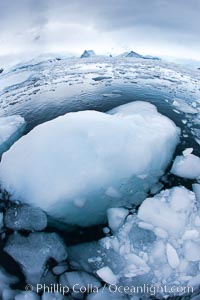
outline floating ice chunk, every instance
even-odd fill
[[[0,297],[1,297],[4,290],[9,289],[9,286],[18,282],[18,281],[17,277],[15,277],[11,275],[6,272],[5,271],[4,269],[0,267]]]
[[[0,120],[0,158],[3,153],[3,152],[7,151],[16,140],[20,138],[24,130],[25,126],[25,119],[20,116],[16,115],[16,116],[5,117],[1,117]]]
[[[0,167],[0,184],[11,194],[11,198],[40,207],[55,219],[66,223],[87,226],[105,222],[106,218],[106,212],[109,207],[117,207],[130,204],[140,204],[145,198],[151,186],[155,184],[163,173],[171,158],[178,141],[179,130],[171,120],[157,112],[155,106],[144,102],[135,102],[119,107],[113,115],[92,111],[86,111],[71,113],[40,125],[35,128],[28,134],[19,140],[3,157]],[[117,197],[113,197],[110,187],[117,191]],[[138,178],[142,174],[146,174],[144,178]],[[84,199],[84,201],[76,201],[76,199]]]
[[[2,300],[12,300],[16,298],[14,297],[18,294],[17,290],[5,289],[4,289],[2,293]]]
[[[195,262],[196,261],[200,261],[200,243],[198,242],[190,241],[186,241],[184,247],[184,252],[185,258],[189,261]]]
[[[6,210],[4,219],[5,225],[8,228],[15,230],[20,230],[39,231],[44,230],[47,225],[47,217],[45,213],[39,208],[37,208],[26,205],[22,204],[24,205],[13,205]]]
[[[97,289],[102,286],[101,285],[100,281],[95,277],[92,275],[82,271],[70,271],[72,272],[67,272],[61,275],[59,281],[62,286],[67,286],[72,290],[76,292],[80,291],[81,287],[85,287],[89,289],[92,287]]]
[[[4,225],[3,219],[4,217],[3,213],[0,212],[0,228],[1,230]]]
[[[182,152],[183,156],[187,156],[191,154],[193,152],[193,148],[188,148],[186,149]]]
[[[180,111],[185,113],[194,114],[198,113],[198,110],[185,102],[185,100],[176,98],[176,100],[175,98],[172,104],[175,107]]]
[[[199,232],[195,229],[191,230],[186,230],[182,238],[184,239],[182,240],[194,240],[198,239],[199,235]]]
[[[179,257],[175,248],[169,243],[167,243],[166,248],[167,258],[168,262],[172,269],[173,267],[173,269],[177,268],[180,262]]]
[[[68,266],[66,262],[62,262],[60,263],[52,269],[52,270],[55,275],[60,275],[68,270]]]
[[[171,173],[173,173],[173,174],[184,178],[193,179],[198,178],[200,175],[200,158],[192,154],[188,154],[187,156],[177,156],[172,166]]]
[[[117,231],[121,226],[123,223],[126,217],[129,213],[129,210],[128,210],[124,208],[110,208],[109,210],[108,208],[107,214],[108,220],[108,224],[110,228],[112,231],[113,232]]]
[[[99,277],[105,282],[109,284],[116,284],[118,282],[118,278],[112,271],[108,266],[106,266],[98,270],[96,271],[98,272],[96,272]]]
[[[193,184],[192,187],[196,197],[196,199],[198,203],[198,208],[200,205],[200,184]]]
[[[108,113],[112,115],[115,114],[119,114],[125,116],[139,113],[140,114],[142,110],[144,114],[145,113],[153,114],[157,112],[157,110],[155,106],[148,102],[138,101],[134,102],[128,103],[127,104],[121,105],[113,109],[108,111]]]
[[[113,300],[127,300],[129,299],[128,296],[124,295],[121,293],[117,291],[116,292],[110,291],[108,287],[100,288],[98,293],[88,294],[86,300]],[[139,298],[137,299],[133,299],[136,300],[140,300]]]
[[[67,256],[66,248],[63,242],[57,234],[53,233],[35,233],[31,233],[27,238],[17,233],[10,236],[8,240],[4,249],[15,261],[19,263],[26,277],[27,282],[31,284],[35,284],[40,283],[41,278],[45,270],[45,266],[49,258],[53,258],[58,262],[65,260]]]
[[[41,298],[41,300],[69,300],[67,299],[71,300],[73,298],[69,298],[66,296],[64,296],[58,292],[52,293],[44,292]]]
[[[40,300],[40,296],[34,292],[30,291],[26,292],[22,292],[16,295],[14,299],[15,300]]]

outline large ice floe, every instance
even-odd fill
[[[68,249],[69,259],[72,264],[81,270],[86,270],[89,272],[95,272],[102,280],[108,284],[111,294],[120,290],[122,294],[137,295],[143,294],[160,298],[178,295],[187,295],[198,289],[200,277],[199,273],[200,253],[200,214],[198,210],[194,193],[184,187],[180,186],[163,191],[152,198],[147,198],[140,206],[138,213],[128,215],[117,232],[114,232],[113,236],[103,238],[98,242],[89,243],[73,246]],[[112,220],[116,217],[118,219],[119,212],[114,210],[108,215]],[[122,289],[126,286],[126,290]]]
[[[12,199],[28,203],[41,208],[54,218],[65,223],[87,226],[104,222],[106,217],[106,210],[110,207],[139,205],[146,197],[149,190],[164,172],[171,159],[179,138],[179,130],[172,121],[158,112],[155,106],[145,102],[134,102],[119,107],[106,114],[95,111],[85,111],[67,114],[38,126],[12,146],[10,150],[3,155],[0,167],[0,183],[9,193]]]
[[[21,116],[15,115],[16,116],[4,117],[0,117],[0,158],[2,154],[2,153],[8,150],[11,145],[21,136],[24,130],[25,126],[25,120]]]

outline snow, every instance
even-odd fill
[[[199,177],[200,175],[200,158],[193,154],[189,154],[185,156],[178,156],[176,157],[171,169],[171,173],[172,173],[175,175],[189,179],[195,179]]]
[[[193,286],[194,290],[199,288],[199,283],[200,243],[199,241],[200,225],[196,220],[200,215],[196,205],[194,193],[183,187],[179,186],[163,191],[152,198],[147,198],[140,206],[137,214],[127,216],[125,223],[120,228],[113,236],[103,238],[97,243],[91,243],[78,245],[74,246],[69,249],[69,257],[74,259],[82,269],[87,268],[96,271],[99,276],[99,270],[101,270],[100,276],[104,281],[109,283],[111,277],[106,278],[108,269],[108,274],[114,274],[117,281],[117,285],[130,286],[142,286],[145,284],[156,287],[157,286],[177,287],[173,289],[173,293],[159,289],[155,291],[157,297],[177,296],[182,294],[177,288],[183,286]],[[156,232],[161,232],[157,236]]]
[[[4,249],[15,261],[19,263],[26,278],[26,282],[30,284],[39,284],[43,275],[46,270],[46,264],[49,258],[53,258],[55,261],[60,262],[67,258],[67,254],[65,245],[59,236],[55,233],[46,233],[44,232],[40,233],[32,233],[27,237],[23,236],[18,233],[11,235],[8,239],[6,245]]]
[[[171,159],[179,138],[179,130],[171,120],[157,112],[155,106],[144,102],[134,102],[127,105],[118,107],[115,111],[111,111],[107,114],[94,111],[85,111],[67,114],[35,127],[31,132],[24,136],[7,152],[3,155],[0,167],[0,183],[11,195],[11,199],[27,203],[41,208],[56,220],[69,224],[76,224],[82,226],[87,226],[105,222],[107,209],[111,207],[129,206],[133,204],[139,205],[145,198],[150,189],[164,172]]]
[[[40,231],[46,228],[47,224],[47,217],[45,213],[40,209],[39,208],[31,207],[27,205],[18,205],[14,204],[16,205],[12,205],[6,210],[4,219],[5,225],[8,228],[15,230],[22,230],[36,231]]]
[[[2,153],[8,150],[13,143],[21,136],[25,127],[25,121],[21,116],[15,115],[16,116],[4,117],[0,117],[0,158],[2,154]]]

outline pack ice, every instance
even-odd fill
[[[171,158],[179,139],[179,130],[172,121],[158,112],[155,106],[145,102],[134,102],[119,107],[106,114],[95,111],[85,111],[67,114],[38,126],[12,146],[10,150],[3,155],[0,167],[0,183],[11,195],[11,199],[22,201],[41,208],[55,219],[66,223],[87,226],[104,222],[106,218],[106,212],[109,207],[129,206],[133,204],[139,204],[146,198],[146,194],[164,172]]]
[[[1,117],[0,120],[0,158],[2,154],[2,153],[8,150],[11,145],[22,135],[25,125],[25,121],[21,116],[17,115],[14,116],[5,117]]]
[[[146,290],[139,290],[139,294],[148,294],[162,299],[171,296],[186,295],[199,288],[200,275],[199,274],[200,252],[200,214],[197,208],[195,194],[184,187],[180,186],[163,191],[152,198],[147,198],[141,205],[137,214],[130,214],[124,221],[119,230],[109,237],[104,238],[97,242],[82,244],[74,246],[68,249],[69,260],[81,270],[86,270],[89,272],[95,272],[106,283],[120,286],[139,287],[146,285]],[[118,214],[114,210],[109,214],[109,218],[118,218]],[[147,291],[147,286],[152,287],[151,290]]]

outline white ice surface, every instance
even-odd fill
[[[18,115],[14,115],[16,116],[4,117],[0,117],[0,158],[4,151],[8,150],[11,145],[20,137],[23,132],[23,130],[25,126],[25,119]]]
[[[101,223],[106,220],[106,211],[109,207],[126,206],[134,203],[139,204],[144,200],[148,191],[157,181],[164,172],[166,167],[170,161],[175,148],[178,142],[179,130],[171,120],[157,112],[155,106],[144,102],[134,102],[127,105],[118,107],[112,115],[93,111],[85,111],[74,113],[70,113],[40,125],[35,128],[28,134],[20,139],[8,152],[3,155],[0,167],[0,184],[11,194],[11,198],[40,207],[57,220],[67,223],[85,226]]]
[[[172,166],[171,173],[175,174],[175,175],[189,179],[195,179],[199,177],[200,177],[200,158],[193,154],[189,154],[186,156],[177,156]]]
[[[180,291],[180,287],[193,287],[194,292],[199,286],[200,241],[200,212],[197,210],[196,201],[194,193],[181,186],[162,191],[162,192],[152,198],[147,198],[141,205],[137,215],[133,214],[128,216],[124,225],[113,236],[104,238],[97,243],[85,244],[73,246],[69,251],[69,255],[70,259],[76,261],[80,268],[96,271],[109,268],[117,279],[118,286],[144,286],[144,284],[155,287],[167,287],[166,291],[159,289],[155,289],[156,296],[163,298],[165,296],[186,295],[187,289]],[[106,272],[102,272],[102,279],[107,283]],[[169,288],[174,287],[173,292]],[[188,292],[193,290],[190,288]],[[78,253],[81,253],[80,257]]]

